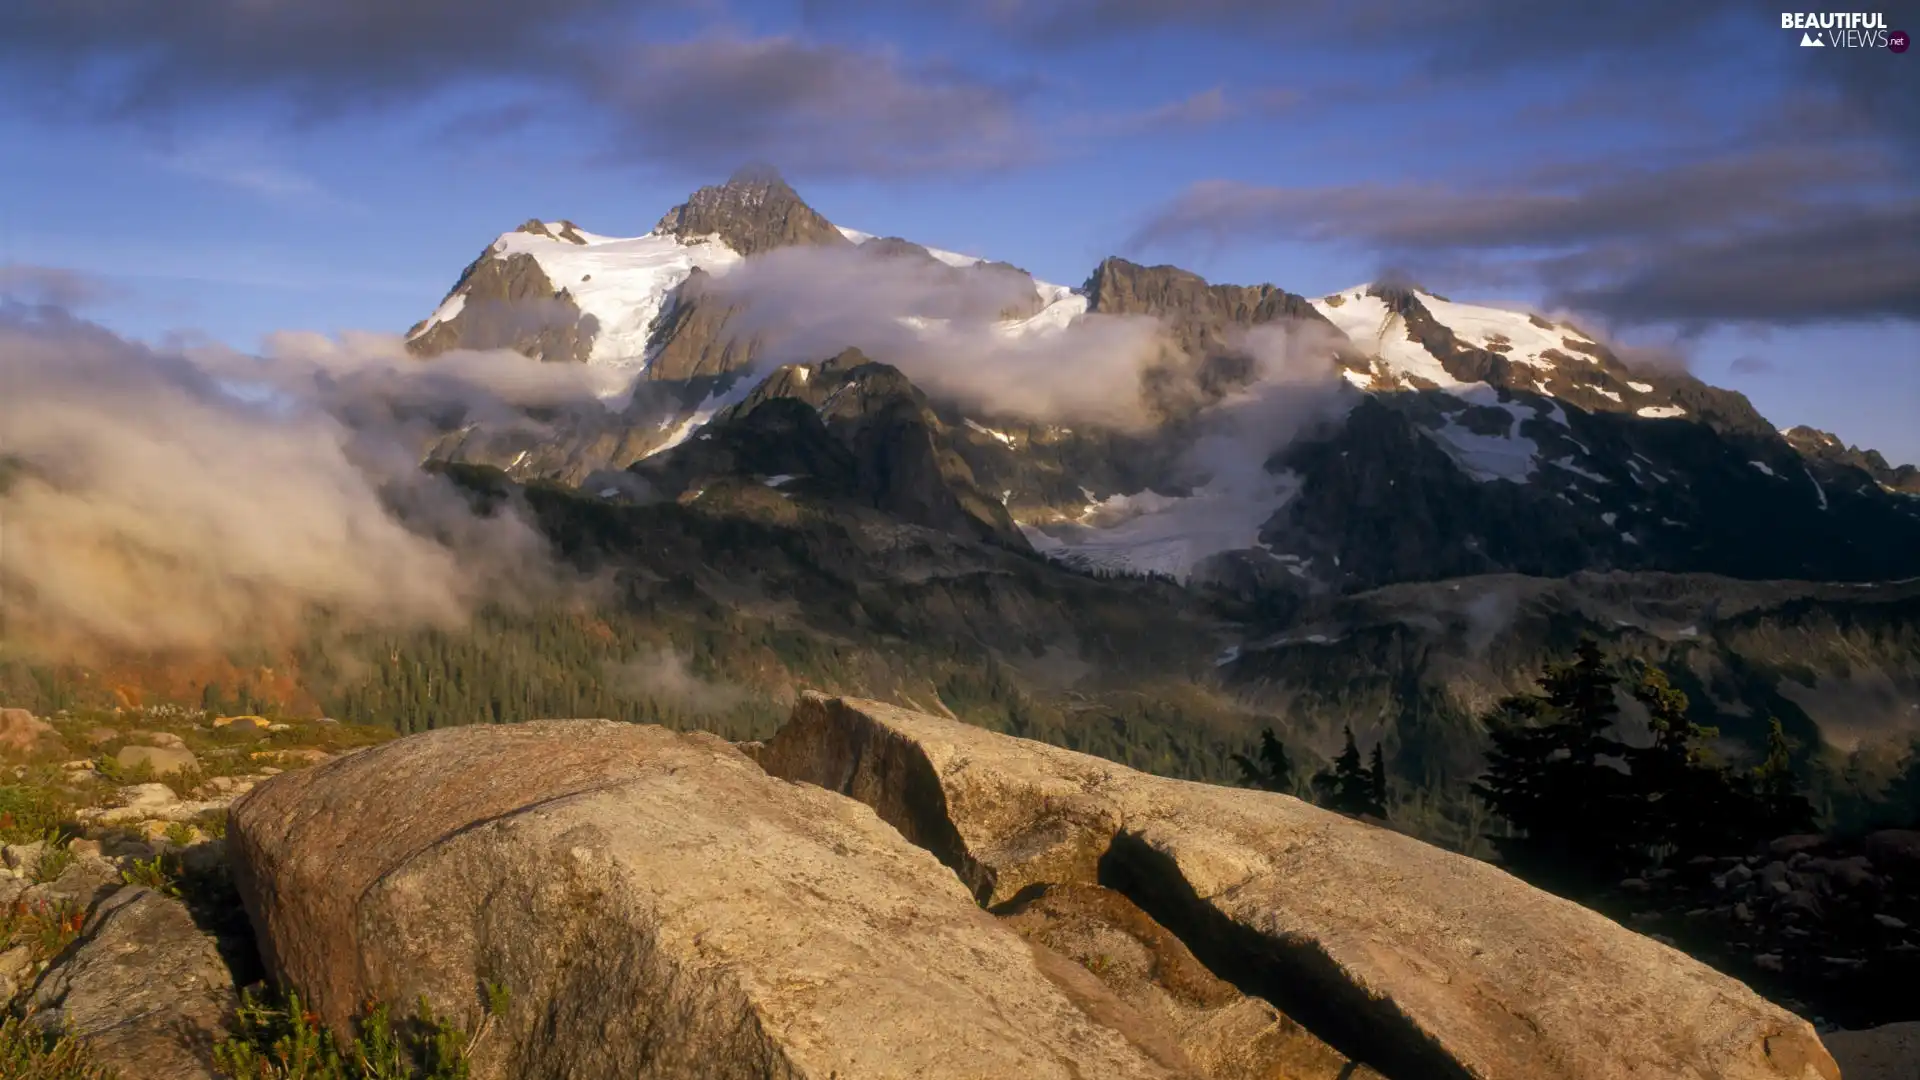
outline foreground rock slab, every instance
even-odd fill
[[[232,978],[213,938],[199,929],[182,902],[139,887],[123,887],[106,897],[90,915],[78,945],[52,968],[35,989],[32,1002],[37,1020],[53,1028],[69,1028],[87,1044],[96,1062],[142,1080],[215,1080],[211,1049],[224,1034],[238,997]]]
[[[714,738],[601,721],[552,721],[430,732],[272,779],[233,805],[228,836],[237,882],[271,970],[340,1028],[365,999],[407,1003],[424,993],[438,1009],[477,1023],[483,985],[505,982],[514,1003],[475,1049],[476,1078],[816,1078],[1162,1078],[1182,1074],[1096,1019],[1046,975],[1034,949],[978,907],[951,873],[853,799],[771,778],[743,754]]]
[[[1395,1077],[1491,1080],[1672,1078],[1837,1080],[1840,1071],[1807,1023],[1689,957],[1483,863],[1277,795],[1156,778],[1095,758],[879,703],[807,695],[787,725],[756,754],[768,772],[855,796],[953,869],[984,903],[1004,903],[1047,883],[1100,883],[1116,888],[1177,935],[1215,972],[1273,1003],[1345,1052]]]

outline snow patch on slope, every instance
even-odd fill
[[[1508,360],[1538,368],[1553,368],[1556,360],[1542,356],[1550,349],[1567,355],[1563,339],[1569,338],[1591,343],[1584,335],[1560,328],[1544,329],[1535,324],[1530,315],[1500,308],[1450,302],[1424,292],[1417,292],[1419,301],[1439,323],[1449,328],[1461,343],[1480,348],[1504,344]]]
[[[1363,285],[1312,302],[1316,310],[1330,321],[1357,345],[1376,354],[1391,374],[1405,379],[1417,379],[1442,389],[1462,386],[1422,344],[1409,338],[1405,321],[1389,310],[1385,302],[1367,293],[1368,286]]]
[[[454,292],[447,297],[429,318],[419,329],[409,336],[409,341],[427,333],[440,323],[451,321],[459,315],[465,306],[466,294],[459,292]]]
[[[1019,526],[1035,550],[1069,564],[1094,569],[1163,574],[1185,582],[1203,559],[1224,552],[1258,548],[1260,527],[1298,490],[1299,479],[1292,474],[1267,475],[1263,490],[1248,490],[1242,484],[1217,481],[1182,498],[1146,491],[1089,502],[1076,523]]]
[[[1549,419],[1549,413],[1519,400],[1500,401],[1494,388],[1476,383],[1455,392],[1454,396],[1472,405],[1505,410],[1511,418],[1507,431],[1501,434],[1482,434],[1450,417],[1428,433],[1468,476],[1482,482],[1501,480],[1518,483],[1526,482],[1538,468],[1541,447],[1535,440],[1521,433],[1523,424],[1529,419]]]

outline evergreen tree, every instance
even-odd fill
[[[1347,814],[1355,815],[1373,812],[1371,779],[1358,750],[1350,724],[1344,728],[1344,747],[1334,760],[1331,768],[1317,773],[1312,782],[1316,802],[1323,807]]]
[[[1377,743],[1372,750],[1368,775],[1368,804],[1367,813],[1383,819],[1387,816],[1387,800],[1388,792],[1383,750],[1383,743]]]
[[[1491,740],[1486,773],[1472,788],[1493,813],[1506,820],[1516,835],[1490,837],[1504,859],[1516,868],[1565,885],[1588,879],[1610,880],[1631,863],[1635,815],[1626,773],[1613,762],[1625,758],[1626,747],[1609,733],[1619,711],[1613,695],[1618,682],[1594,641],[1582,640],[1570,665],[1549,664],[1539,680],[1541,692],[1505,698],[1484,718]]]
[[[1630,794],[1637,812],[1629,822],[1630,841],[1646,860],[1657,862],[1669,857],[1728,852],[1742,847],[1747,809],[1728,771],[1711,760],[1702,743],[1718,735],[1718,730],[1691,722],[1688,697],[1672,685],[1660,668],[1647,666],[1632,695],[1647,708],[1653,743],[1650,747],[1629,749],[1626,756],[1630,771]]]
[[[1800,789],[1792,768],[1792,746],[1778,718],[1769,718],[1767,754],[1751,774],[1750,784],[1756,821],[1761,833],[1753,839],[1764,840],[1781,835],[1809,831],[1813,826],[1815,817],[1811,805]]]
[[[1291,794],[1293,790],[1292,764],[1285,748],[1269,726],[1262,731],[1258,745],[1252,756],[1236,753],[1231,758],[1241,771],[1243,785],[1267,791]]]

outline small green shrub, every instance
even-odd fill
[[[67,844],[66,839],[58,829],[49,829],[41,838],[42,850],[33,868],[31,879],[34,884],[43,884],[55,881],[76,862],[77,857]]]
[[[156,856],[147,860],[135,860],[130,868],[122,871],[122,881],[130,885],[143,886],[165,895],[177,897],[181,895],[178,883],[178,863],[163,856]]]
[[[116,757],[103,748],[95,759],[95,771],[110,783],[122,787],[153,782],[159,779],[150,764],[143,761],[130,766],[121,765]]]
[[[20,1016],[0,1016],[0,1076],[22,1080],[118,1080],[116,1072],[92,1063],[84,1045],[71,1034],[48,1032]]]
[[[175,847],[186,847],[192,844],[196,837],[195,830],[193,826],[185,822],[176,821],[169,824],[164,833],[164,838],[166,842]]]
[[[233,1080],[470,1080],[468,1054],[492,1016],[471,1039],[448,1018],[438,1017],[423,997],[411,1019],[395,1022],[387,1005],[371,1003],[356,1022],[352,1040],[336,1039],[304,1005],[297,994],[289,993],[282,1008],[249,989],[236,1013],[236,1035],[220,1043],[214,1052],[218,1069]],[[505,990],[488,985],[489,1004],[506,1001]]]

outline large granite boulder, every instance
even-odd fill
[[[1047,883],[1101,883],[1117,889],[1184,941],[1210,969],[1276,1005],[1351,1056],[1398,1077],[1467,1077],[1483,1080],[1674,1078],[1837,1080],[1840,1072],[1808,1024],[1706,966],[1580,906],[1532,888],[1498,868],[1277,795],[1151,777],[1099,759],[878,703],[808,695],[757,758],[769,772],[857,797],[954,870],[984,903],[1012,902]]]
[[[1106,1014],[1061,986],[1033,948],[978,907],[952,874],[855,800],[769,777],[746,755],[715,738],[601,721],[548,721],[434,731],[269,780],[233,806],[229,835],[238,886],[272,972],[338,1027],[368,998],[407,1003],[424,994],[439,1010],[477,1024],[484,985],[506,983],[513,1003],[476,1049],[476,1078],[725,1078],[1170,1077],[1181,1074],[1099,1018]]]

